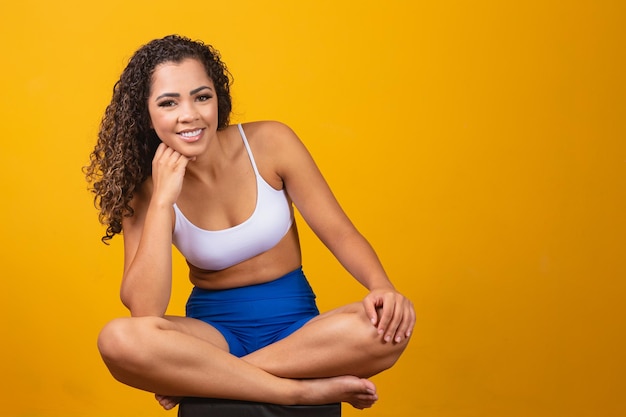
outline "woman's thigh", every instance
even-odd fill
[[[187,317],[175,316],[165,316],[163,319],[170,323],[171,330],[175,330],[208,342],[225,351],[229,351],[229,346],[224,336],[215,328],[209,324],[197,319]]]
[[[352,375],[368,377],[378,372],[382,369],[376,350],[381,343],[375,327],[369,321],[361,303],[354,303],[331,310],[313,318],[295,332],[279,341],[247,355],[243,359],[275,375],[288,378],[316,378],[343,375]]]
[[[317,321],[324,320],[331,317],[338,315],[353,314],[358,316],[361,315],[366,319],[366,314],[365,309],[362,302],[354,302],[349,304],[338,307],[327,311],[317,316],[310,320],[307,324],[311,324]]]

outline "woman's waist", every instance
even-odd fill
[[[196,287],[209,290],[216,290],[229,289],[260,284],[272,281],[300,267],[302,261],[299,247],[295,247],[286,239],[276,247],[260,255],[222,270],[207,270],[199,268],[188,262],[190,282]]]
[[[265,281],[229,288],[203,288],[196,285],[191,292],[188,303],[227,303],[287,298],[300,297],[309,297],[316,298],[301,266],[281,276]]]

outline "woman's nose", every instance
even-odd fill
[[[180,107],[179,121],[184,122],[191,122],[196,120],[199,119],[199,114],[196,108],[192,105],[184,105]]]

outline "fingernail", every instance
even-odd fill
[[[395,341],[397,342],[395,343],[399,343],[401,342],[401,338],[399,335],[398,337],[396,337]]]

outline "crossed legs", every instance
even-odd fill
[[[336,402],[347,402],[358,408],[369,408],[377,399],[375,386],[367,378],[393,365],[407,345],[407,340],[397,343],[385,343],[367,317],[361,304],[355,303],[320,315],[286,338],[241,358],[229,354],[227,343],[217,330],[205,323],[194,319],[179,317],[144,317],[116,319],[105,326],[100,335],[98,345],[102,356],[112,375],[121,382],[140,389],[170,396],[197,396],[267,402],[279,404],[322,404]]]

